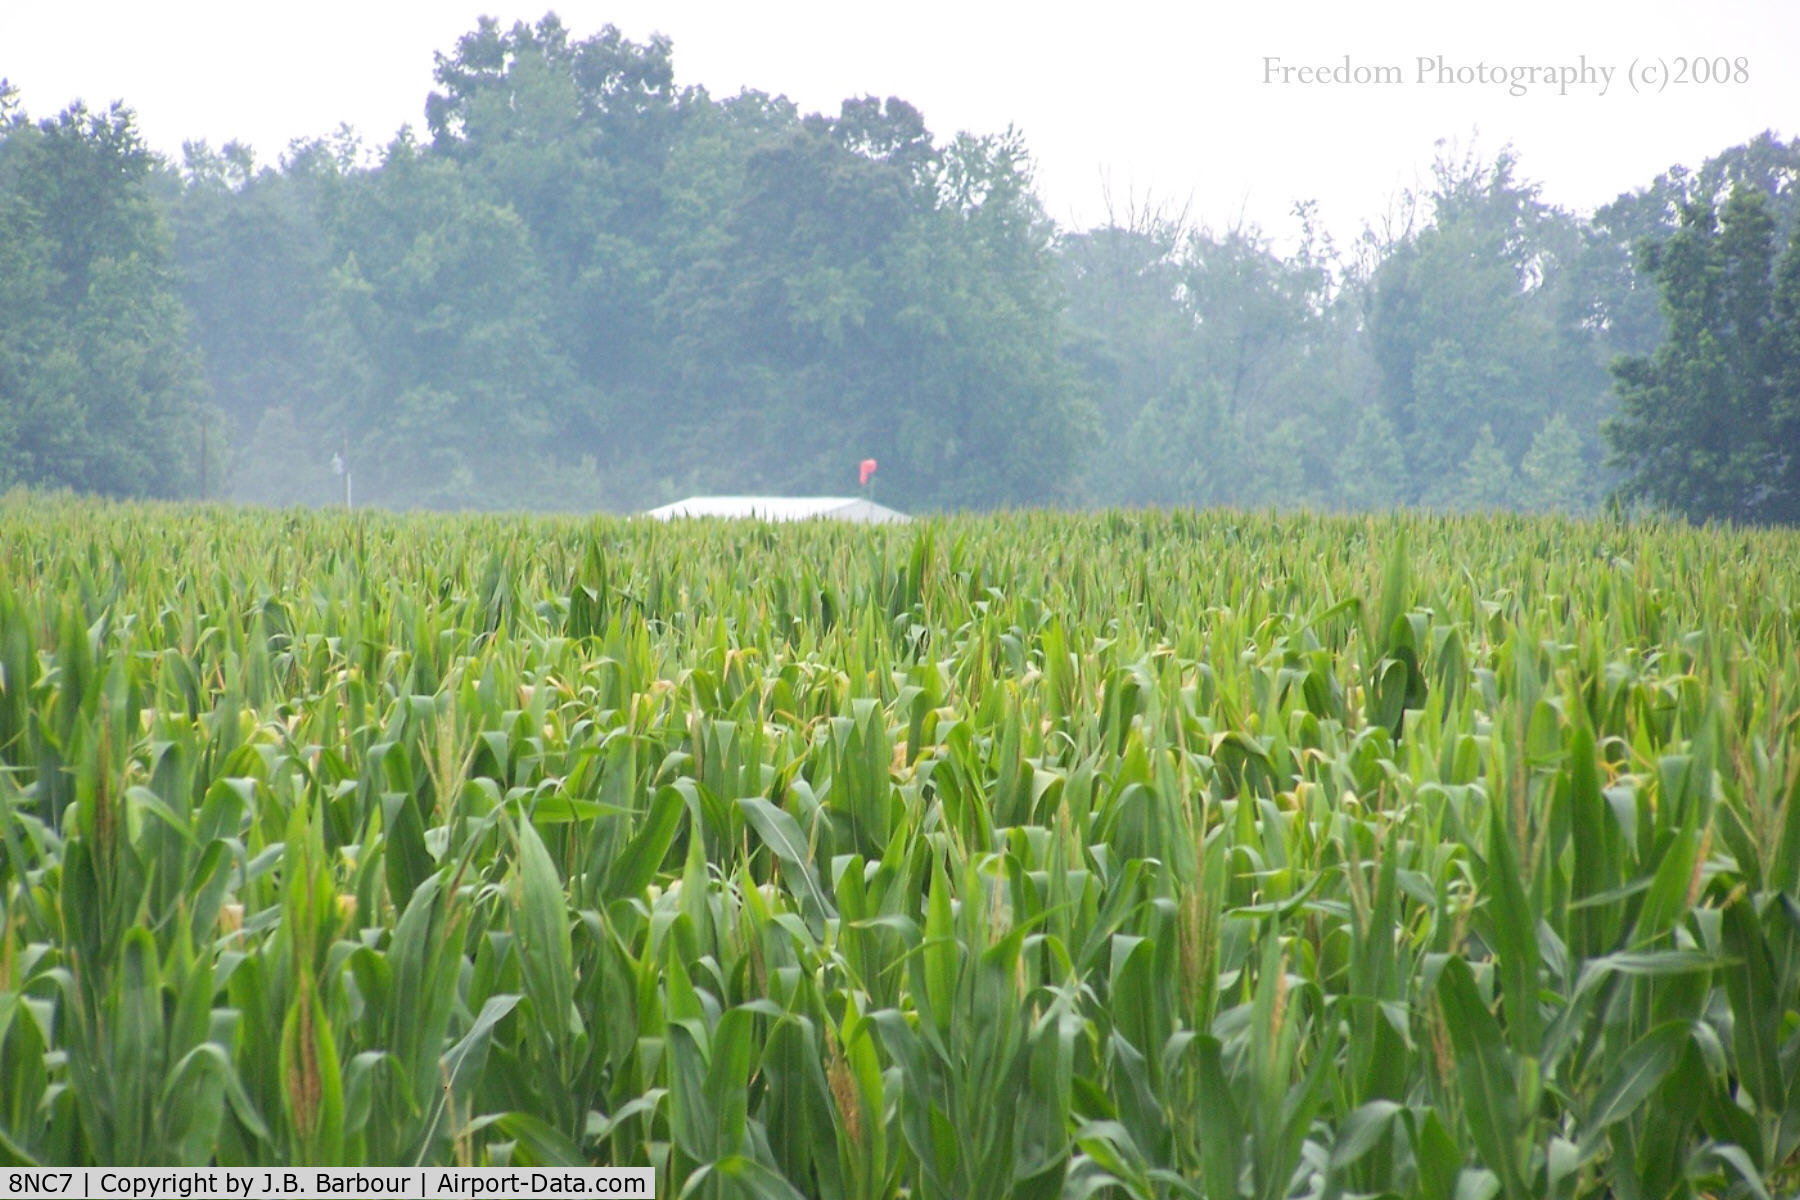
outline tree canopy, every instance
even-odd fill
[[[1765,191],[1739,181],[1719,211],[1705,198],[1683,205],[1680,230],[1665,243],[1646,250],[1646,260],[1660,286],[1670,333],[1651,354],[1620,358],[1613,368],[1619,382],[1619,412],[1605,428],[1617,461],[1629,471],[1624,493],[1697,520],[1792,523],[1800,520],[1800,225],[1782,251],[1777,242],[1777,215]]]
[[[347,126],[262,161],[246,146],[189,143],[178,165],[148,152],[126,107],[29,120],[11,89],[0,100],[0,482],[146,496],[220,495],[269,504],[325,504],[342,495],[330,463],[347,455],[363,500],[398,507],[636,509],[696,491],[826,493],[850,489],[858,461],[877,457],[881,500],[915,509],[1041,504],[1422,505],[1586,511],[1611,493],[1699,518],[1793,520],[1796,256],[1792,251],[1800,146],[1765,135],[1579,216],[1546,203],[1509,150],[1490,158],[1444,150],[1428,187],[1345,247],[1323,234],[1310,203],[1295,206],[1297,236],[1196,226],[1174,211],[1132,204],[1091,229],[1057,229],[1037,200],[1029,150],[1017,131],[939,133],[903,98],[856,96],[821,114],[759,90],[722,98],[680,82],[669,40],[632,41],[610,25],[584,38],[549,17],[508,27],[486,18],[438,58],[424,123],[372,148]]]
[[[171,239],[151,185],[155,163],[136,132],[131,115],[119,105],[100,113],[78,105],[33,124],[18,110],[15,93],[0,80],[0,486],[13,481],[124,496],[180,496],[192,489],[196,465],[187,452],[201,417],[203,382],[191,344],[190,315],[177,297]]]

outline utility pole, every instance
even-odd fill
[[[333,455],[332,464],[334,472],[343,476],[344,482],[345,508],[347,512],[352,510],[352,475],[348,452],[348,437],[346,432],[343,436],[341,452]]]
[[[200,469],[199,498],[203,502],[207,499],[208,483],[207,475],[208,459],[208,424],[206,412],[202,410],[200,417],[201,426],[200,433]]]

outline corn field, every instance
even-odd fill
[[[19,1165],[654,1165],[665,1197],[1257,1197],[1793,1197],[1800,1186],[1800,541],[1795,534],[1520,518],[1156,513],[963,517],[896,527],[286,513],[130,506],[15,496],[0,502],[0,1163]]]

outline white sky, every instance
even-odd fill
[[[673,37],[678,84],[702,84],[719,97],[750,85],[832,113],[846,95],[897,95],[918,106],[937,135],[1020,126],[1037,159],[1039,188],[1053,217],[1068,226],[1100,220],[1107,196],[1165,202],[1216,228],[1246,217],[1276,236],[1291,233],[1294,200],[1316,198],[1326,222],[1343,239],[1386,208],[1396,190],[1422,179],[1440,138],[1491,155],[1509,142],[1550,200],[1583,210],[1772,127],[1788,138],[1800,132],[1800,2],[1788,0],[1605,0],[1434,1],[1276,0],[1266,4],[1108,2],[1074,19],[1047,5],[917,0],[871,4],[736,0],[536,0],[314,0],[306,5],[204,0],[0,0],[0,74],[19,86],[28,113],[47,117],[78,96],[97,106],[121,98],[136,109],[148,142],[173,158],[185,139],[245,140],[269,161],[293,138],[326,134],[346,120],[377,146],[405,122],[421,128],[435,51],[449,51],[480,14],[533,21],[552,6],[577,37],[612,23],[638,42],[659,31]],[[1435,87],[1416,82],[1417,57],[1443,55],[1448,66],[1595,65],[1615,68],[1608,94],[1535,85],[1523,98],[1479,82]],[[1747,58],[1747,82],[1671,84],[1657,94],[1635,94],[1623,76],[1634,59],[1674,62],[1677,56]],[[1289,64],[1394,65],[1404,74],[1401,86],[1311,86],[1265,83],[1265,55]]]

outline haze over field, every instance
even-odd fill
[[[23,69],[0,102],[0,484],[318,506],[346,498],[391,507],[641,510],[691,493],[842,494],[873,458],[881,500],[909,509],[1135,505],[1494,508],[1584,512],[1618,499],[1703,519],[1800,521],[1800,141],[1770,123],[1800,110],[1787,9],[1739,4],[1693,31],[1657,5],[1631,19],[1515,9],[1502,29],[1399,10],[1353,21],[1324,7],[1157,20],[1129,8],[1080,28],[986,10],[910,9],[885,21],[798,9],[781,21],[691,8],[575,5],[556,15],[450,24],[439,10],[310,13],[304,23],[201,9],[96,14],[79,49],[39,14],[8,13],[0,35]]]

